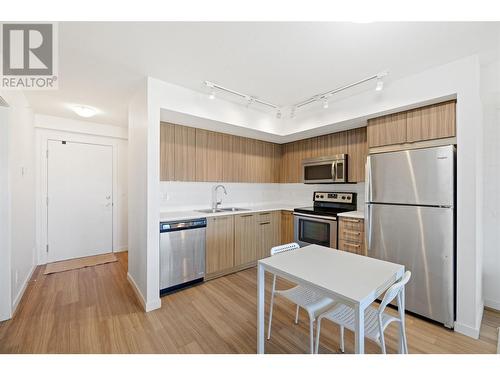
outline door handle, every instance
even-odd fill
[[[337,162],[333,162],[332,167],[332,180],[335,181],[337,180]]]

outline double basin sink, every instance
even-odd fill
[[[245,208],[231,207],[226,207],[228,208],[207,209],[197,210],[197,212],[206,213],[215,213],[228,212],[232,212],[247,211],[250,209]]]

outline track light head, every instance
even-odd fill
[[[389,72],[385,71],[378,74],[377,75],[377,82],[375,90],[378,91],[382,91],[384,86],[384,82],[383,79],[388,73]]]
[[[276,117],[277,119],[281,119],[282,115],[281,111],[279,108],[276,113]]]
[[[209,95],[208,98],[212,100],[215,99],[215,90],[212,90]]]
[[[323,101],[323,108],[326,109],[329,107],[329,103],[327,98],[326,97]]]

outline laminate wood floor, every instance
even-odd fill
[[[0,323],[0,353],[256,353],[256,269],[254,268],[216,279],[162,298],[162,308],[149,313],[144,313],[126,279],[127,265],[127,253],[120,253],[118,262],[43,276],[44,265],[37,268],[13,319]],[[495,353],[497,336],[496,327],[500,326],[500,313],[485,311],[480,340],[475,340],[412,316],[407,316],[407,333],[410,353]],[[299,325],[293,324],[295,307],[283,300],[278,300],[275,308],[272,337],[266,344],[266,353],[308,353],[308,328],[306,315],[301,312]],[[338,349],[338,328],[326,321],[322,328],[321,353],[335,353]],[[389,352],[397,352],[397,326],[387,328],[386,340]],[[353,335],[346,330],[346,352],[353,352]],[[365,349],[369,353],[379,353],[379,347],[367,340]],[[266,278],[268,294],[271,286],[271,276]],[[279,287],[287,286],[283,281]]]

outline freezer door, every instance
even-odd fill
[[[439,206],[454,206],[454,161],[455,157],[454,146],[444,146],[431,148],[369,155],[367,165],[367,202],[407,204]]]
[[[454,240],[453,209],[446,208],[369,204],[366,208],[366,223],[368,256],[404,265],[412,273],[410,281],[406,288],[406,308],[410,311],[442,323],[448,327],[453,327],[454,319]]]

